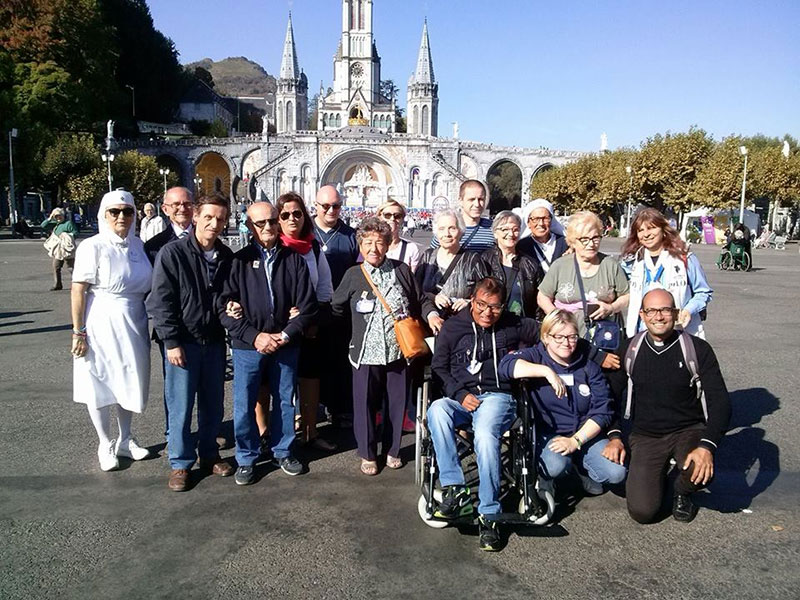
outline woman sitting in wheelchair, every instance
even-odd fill
[[[501,379],[530,379],[529,388],[535,411],[539,467],[543,477],[550,480],[565,476],[572,470],[576,471],[587,494],[596,495],[604,491],[604,485],[621,483],[626,477],[626,468],[609,460],[601,454],[608,441],[603,432],[610,425],[613,415],[613,407],[608,384],[599,365],[590,359],[584,345],[579,345],[578,326],[575,315],[565,310],[558,309],[551,312],[543,321],[540,332],[541,341],[534,347],[509,354],[502,359],[499,366]]]

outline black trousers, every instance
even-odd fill
[[[675,483],[675,494],[688,494],[703,488],[691,482],[692,468],[681,470],[686,457],[690,452],[698,447],[704,427],[699,425],[670,434],[661,436],[651,436],[632,432],[629,438],[631,455],[626,486],[627,505],[630,516],[639,523],[649,523],[655,520],[662,505],[670,458],[674,458],[680,471]]]

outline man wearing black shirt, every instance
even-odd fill
[[[689,495],[707,485],[714,473],[714,453],[729,424],[730,406],[728,394],[715,354],[707,341],[689,335],[697,356],[697,372],[705,399],[704,405],[692,380],[692,373],[680,344],[680,333],[674,330],[677,312],[672,295],[663,289],[653,289],[644,296],[640,316],[648,327],[630,370],[632,385],[631,412],[632,426],[629,442],[631,457],[626,488],[628,510],[633,519],[643,524],[655,520],[661,506],[669,461],[674,458],[680,473],[676,480],[672,512],[674,519],[684,522],[690,522],[698,512]],[[612,425],[609,435],[611,439],[603,455],[620,464],[624,461],[626,453],[619,428]],[[609,375],[614,393],[624,408],[628,377],[625,368]],[[623,358],[635,337],[624,342],[620,351]]]

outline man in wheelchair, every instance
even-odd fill
[[[477,282],[472,295],[470,309],[462,311],[446,321],[436,340],[436,346],[431,365],[434,375],[440,379],[446,397],[435,400],[427,410],[427,422],[434,448],[440,483],[443,489],[442,499],[433,516],[440,519],[454,519],[473,515],[472,499],[458,458],[457,431],[471,427],[474,434],[474,447],[479,475],[478,504],[479,545],[482,550],[497,551],[501,544],[498,523],[502,513],[499,499],[502,473],[501,452],[501,437],[512,425],[517,415],[517,404],[511,393],[512,382],[499,376],[499,362],[508,353],[536,343],[538,336],[538,325],[535,320],[522,318],[502,310],[505,297],[504,285],[495,278],[487,277]],[[599,363],[606,356],[594,349],[593,355]]]

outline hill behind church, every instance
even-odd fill
[[[214,61],[208,58],[185,65],[188,70],[193,71],[195,67],[202,67],[211,73],[214,83],[214,89],[217,93],[226,96],[258,95],[262,96],[267,93],[276,91],[276,79],[257,63],[243,57],[230,57],[219,61]]]

